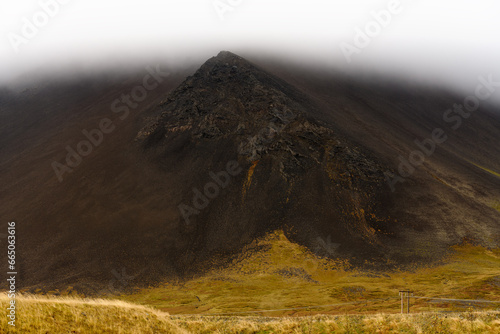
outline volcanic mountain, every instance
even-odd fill
[[[500,200],[499,108],[484,102],[470,117],[461,119],[457,129],[458,119],[442,116],[464,97],[440,90],[378,80],[362,81],[315,70],[263,61],[259,66],[225,50],[184,79],[183,72],[166,79],[131,116],[114,131],[60,183],[50,162],[63,162],[68,153],[64,147],[78,145],[82,131],[110,116],[110,106],[115,97],[133,89],[133,82],[58,83],[35,93],[2,93],[2,143],[6,148],[1,167],[2,213],[3,221],[16,220],[18,225],[20,262],[23,287],[47,289],[73,286],[85,292],[97,291],[124,271],[135,285],[200,273],[211,266],[222,265],[254,240],[275,229],[283,229],[289,239],[315,250],[326,239],[330,244],[324,256],[348,258],[354,264],[379,268],[435,261],[445,254],[448,247],[468,239],[489,247],[499,246],[500,214],[495,208]]]

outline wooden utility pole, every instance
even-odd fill
[[[407,312],[409,315],[410,303],[410,291],[408,291],[407,294]]]
[[[401,297],[401,314],[405,313],[404,312],[404,291],[399,291],[399,293]]]
[[[407,308],[407,313],[409,313],[410,305],[410,292],[413,296],[413,292],[408,290],[400,290],[399,293],[401,297],[401,312],[403,315],[404,311],[404,300],[406,296]]]

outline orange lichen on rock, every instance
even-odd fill
[[[243,187],[242,195],[242,201],[244,201],[246,194],[246,193],[250,187],[252,181],[252,177],[255,169],[259,161],[260,160],[255,160],[257,161],[253,161],[252,164],[249,169],[247,174],[247,178]]]

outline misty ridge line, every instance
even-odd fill
[[[105,117],[99,121],[98,127],[91,130],[83,129],[81,132],[87,140],[82,140],[76,144],[76,150],[68,144],[65,148],[67,152],[65,164],[54,160],[51,164],[51,166],[59,182],[63,182],[65,173],[70,173],[82,163],[83,157],[87,157],[92,153],[94,149],[100,146],[104,140],[106,134],[111,134],[117,127],[110,118]],[[142,85],[137,85],[132,88],[129,94],[122,93],[120,97],[113,100],[110,105],[110,109],[113,114],[117,114],[120,121],[126,120],[130,113],[131,109],[135,109],[148,97],[148,92],[157,88],[163,82],[164,78],[170,76],[170,72],[163,72],[158,64],[154,70],[151,66],[146,67],[147,74],[142,78]]]
[[[415,18],[420,19],[413,14],[420,14],[422,8],[426,10],[427,4],[408,0],[387,0],[386,4],[381,3],[375,6],[356,6],[355,10],[350,21],[354,21],[355,17],[362,17],[366,21],[353,28],[349,19],[342,28],[347,28],[344,33],[334,37],[336,39],[324,41],[330,46],[326,49],[320,49],[321,56],[323,64],[332,64],[332,58],[336,58],[334,66],[345,67],[345,62],[351,63],[357,59],[361,65],[366,62],[371,67],[371,55],[367,54],[365,58],[359,55],[364,52],[363,50],[371,45],[375,46],[375,39],[381,37],[381,33],[389,35],[389,39],[391,39],[392,33],[400,28],[405,29],[407,23],[404,19],[409,18],[410,23],[416,32],[420,28],[420,24],[425,23],[419,21],[413,22]],[[78,5],[79,7],[82,2],[71,2],[71,0],[39,0],[31,2],[31,8],[27,8],[27,14],[23,17],[19,14],[19,18],[15,18],[10,27],[10,31],[4,31],[5,41],[9,43],[13,51],[11,56],[12,60],[10,62],[15,66],[6,66],[6,74],[2,80],[6,81],[15,80],[17,76],[24,75],[31,75],[31,73],[22,73],[34,63],[40,61],[41,57],[31,53],[41,48],[51,47],[51,43],[54,39],[58,40],[65,35],[65,29],[53,30],[50,21],[54,18],[58,17],[57,21],[53,20],[59,28],[59,22],[65,25],[69,15],[72,20],[73,16],[78,19],[78,13],[73,9]],[[207,18],[209,26],[219,26],[225,28],[234,28],[238,29],[240,23],[233,19],[245,18],[249,15],[253,15],[253,8],[251,8],[251,4],[242,0],[210,0],[205,12],[201,12],[202,17]],[[92,60],[88,57],[84,59],[80,59],[81,56],[76,56],[77,60],[87,66],[87,65],[99,67],[103,64],[109,63],[109,59],[107,55],[101,58],[101,51],[104,48],[99,48],[100,50],[93,51],[95,56],[97,51],[98,57]],[[448,70],[443,67],[442,72],[430,72],[422,62],[416,64],[417,68],[421,66],[427,71],[427,75],[433,79],[446,81],[445,75]],[[342,11],[350,6],[346,4],[332,5],[326,2],[319,4],[318,9],[332,9]],[[151,55],[150,49],[144,48],[141,54],[127,56],[131,63],[140,58],[147,57]],[[295,48],[296,51],[294,56],[300,61],[309,56],[302,52],[307,50],[301,45]],[[136,44],[142,41],[137,40],[127,40],[125,46],[135,51]],[[474,84],[475,80],[475,76],[463,76],[459,83],[462,84],[462,79],[469,85]],[[380,52],[391,51],[391,45],[386,48],[384,36],[384,40],[379,42],[383,45],[374,52]],[[88,30],[89,37],[96,38],[102,40],[98,32]],[[43,38],[43,41],[39,41],[34,45],[27,47],[28,43],[37,37]],[[158,47],[153,53],[172,52],[173,57],[172,47],[167,51]],[[280,50],[283,55],[291,55],[294,49]],[[105,19],[105,23],[113,24],[112,10],[110,12],[109,19]],[[22,58],[15,59],[14,51],[16,54],[25,51]],[[237,47],[227,45],[216,49],[234,49]],[[412,62],[411,57],[401,58],[403,63],[408,62]],[[201,48],[197,50],[202,54],[207,54],[207,48]],[[465,6],[462,4],[456,4],[457,10],[463,10]],[[172,11],[177,11],[177,4],[167,5],[171,7]],[[78,42],[79,36],[75,36],[69,35],[68,37]],[[474,68],[468,74],[474,74],[479,72],[478,68]],[[100,17],[99,7],[91,8]],[[329,30],[333,33],[336,25],[327,26]],[[422,55],[430,53],[428,49],[422,49]],[[498,51],[493,48],[496,44],[490,43],[492,51]],[[45,35],[41,36],[43,31],[51,29]],[[399,50],[404,51],[404,46],[398,45]],[[54,64],[50,66],[58,68],[60,63]],[[468,63],[459,69],[467,69]],[[436,73],[443,76],[442,78],[436,77]],[[404,11],[404,18],[400,17],[402,11]],[[239,14],[231,17],[237,10]],[[34,61],[27,58],[35,56]],[[293,8],[295,4],[291,3],[289,7]],[[273,9],[273,5],[269,4],[269,9]],[[64,15],[63,20],[59,20],[61,15]],[[226,22],[222,25],[218,20]],[[124,10],[128,3],[123,4]],[[394,68],[396,75],[399,70]],[[394,22],[396,22],[397,27],[393,27]],[[448,83],[455,84],[450,79]],[[103,8],[104,15],[107,9]],[[467,47],[467,44],[463,44],[462,47]],[[473,19],[480,18],[476,15]],[[344,24],[339,22],[339,27]],[[253,49],[254,45],[248,44]],[[152,63],[157,63],[156,58]],[[383,61],[378,61],[381,66]],[[134,13],[130,13],[131,17],[133,17]],[[66,51],[59,53],[59,55],[65,53]],[[24,58],[29,60],[27,64]],[[437,11],[440,8],[433,8]],[[456,8],[449,8],[450,11]],[[74,29],[70,25],[69,29]],[[245,33],[241,36],[245,38]],[[411,40],[413,35],[409,35]],[[217,42],[217,37],[213,40]],[[418,42],[410,40],[408,42]],[[94,46],[90,44],[90,49]],[[184,52],[183,57],[188,52]],[[476,66],[481,66],[479,62]],[[83,45],[87,42],[82,41]],[[53,48],[48,51],[54,51]],[[143,67],[144,63],[139,65]],[[388,69],[389,72],[394,69]],[[454,71],[451,67],[449,70]],[[473,7],[478,7],[477,4]],[[397,22],[395,19],[397,15]]]
[[[397,158],[400,162],[397,169],[398,175],[391,172],[384,172],[386,180],[389,185],[392,192],[395,192],[397,182],[402,183],[415,172],[417,167],[421,166],[425,160],[434,154],[437,147],[447,141],[449,137],[442,128],[434,128],[431,132],[429,137],[422,140],[415,139],[413,143],[419,148],[410,152],[407,159],[401,155]],[[489,74],[487,80],[482,76],[477,77],[479,82],[474,91],[474,95],[470,95],[466,96],[461,104],[454,104],[452,109],[448,109],[443,112],[442,120],[450,126],[453,131],[458,130],[462,125],[463,121],[469,118],[473,113],[479,109],[481,102],[489,99],[500,86],[500,81],[494,81],[492,74]]]

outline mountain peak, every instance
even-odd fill
[[[231,61],[236,59],[239,60],[243,59],[243,58],[229,51],[222,50],[224,51],[220,51],[218,55],[215,57],[216,59],[225,60]]]
[[[229,251],[242,242],[238,233],[221,234],[215,231],[234,231],[234,221],[244,220],[246,226],[241,229],[263,233],[285,221],[298,230],[309,234],[310,226],[308,212],[318,207],[323,209],[317,211],[315,227],[331,229],[335,235],[351,236],[352,244],[361,243],[371,251],[378,241],[374,233],[370,233],[370,222],[364,218],[364,212],[374,212],[384,205],[380,195],[385,185],[383,174],[384,167],[340,136],[333,127],[314,118],[316,105],[295,87],[232,53],[223,51],[203,64],[195,73],[178,86],[157,109],[157,115],[139,133],[137,138],[150,158],[168,173],[182,173],[177,178],[184,180],[183,201],[188,201],[194,188],[204,190],[206,181],[200,171],[223,171],[228,161],[238,162],[241,173],[231,181],[234,186],[225,189],[209,208],[190,218],[189,225],[181,224],[187,233],[200,240],[217,239],[213,249]],[[207,235],[195,235],[202,228],[211,229]],[[333,229],[329,227],[332,221],[340,221]]]
[[[147,141],[157,137],[152,133],[163,133],[159,137],[167,138],[179,134],[176,130],[181,128],[195,138],[220,138],[232,135],[239,136],[255,136],[262,128],[267,129],[271,123],[277,126],[289,125],[288,120],[299,120],[304,121],[309,110],[308,106],[301,103],[300,94],[295,88],[253,65],[242,57],[228,51],[221,51],[218,55],[207,60],[193,75],[189,77],[174,90],[158,108],[159,117],[152,120],[148,126],[140,132],[138,137]],[[260,155],[253,150],[249,160],[258,159]]]
[[[212,71],[211,75],[216,72],[227,72],[231,71],[234,73],[235,70],[239,68],[245,68],[249,69],[253,67],[248,61],[241,57],[231,52],[227,51],[221,51],[218,55],[207,60],[200,68],[194,76],[199,76],[203,73],[206,74]]]

